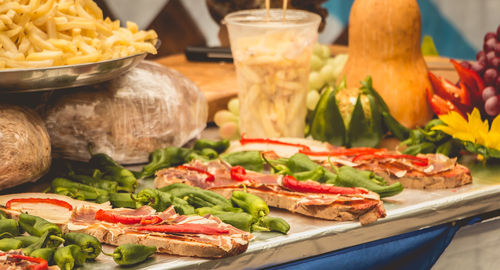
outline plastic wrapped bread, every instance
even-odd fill
[[[51,148],[49,136],[42,120],[33,110],[23,107],[11,105],[0,104],[0,190],[27,182],[36,181],[49,170],[51,162]]]
[[[79,88],[58,93],[50,100],[45,116],[45,122],[51,138],[54,156],[77,160],[87,161],[90,157],[88,150],[89,143],[93,145],[93,152],[97,153],[102,152],[109,155],[118,162],[124,164],[147,163],[149,153],[156,149],[171,146],[181,146],[198,135],[205,128],[208,111],[208,105],[204,96],[194,83],[178,72],[155,63],[143,60],[136,68],[116,79],[100,85]]]

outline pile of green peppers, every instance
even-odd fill
[[[111,194],[119,194],[116,192],[133,192],[137,186],[138,182],[133,173],[114,161],[111,157],[102,153],[92,154],[91,158],[88,163],[80,164],[74,168],[69,162],[64,161],[65,168],[56,172],[56,176],[51,183],[51,192],[68,196],[80,200],[93,201],[98,203],[102,203],[108,201]]]
[[[49,265],[57,265],[62,269],[72,269],[76,266],[82,265],[86,260],[94,260],[101,252],[101,244],[95,237],[81,233],[71,233],[63,234],[59,226],[44,219],[39,217],[23,213],[19,215],[18,221],[8,218],[0,211],[0,228],[3,232],[0,242],[0,250],[5,251],[18,249],[22,249],[24,255],[36,258],[41,258],[47,261]],[[21,235],[22,230],[30,235]],[[65,246],[60,247],[61,243]]]
[[[222,221],[244,231],[272,231],[285,234],[290,230],[290,226],[283,218],[268,216],[269,212],[269,208],[263,199],[253,194],[243,191],[232,191],[232,195],[230,200],[234,207],[221,205],[207,206],[195,209],[197,214],[203,216],[209,214],[217,217]]]
[[[144,166],[141,172],[137,172],[136,175],[139,178],[143,178],[153,176],[156,171],[161,169],[180,165],[191,161],[195,159],[204,160],[210,160],[215,159],[228,148],[230,144],[229,140],[213,141],[203,139],[199,139],[194,144],[193,148],[171,147],[160,149],[158,149],[151,153],[149,158],[150,162]]]
[[[306,130],[306,136],[311,135],[315,140],[326,141],[334,145],[350,147],[376,147],[384,135],[389,131],[398,139],[403,140],[407,138],[409,130],[403,126],[390,114],[388,106],[372,86],[372,81],[370,76],[368,78],[361,82],[362,86],[356,102],[354,106],[348,126],[347,126],[340,112],[336,96],[337,92],[346,87],[345,82],[341,83],[339,87],[335,88],[328,86],[323,90],[320,99],[315,108],[307,117]],[[371,118],[367,119],[364,113],[363,106],[361,102],[361,95],[366,96],[369,101],[370,106]]]
[[[31,257],[44,259],[50,265],[57,265],[60,269],[69,270],[82,265],[87,261],[94,260],[102,253],[102,246],[98,239],[93,236],[83,233],[72,232],[63,234],[59,226],[42,218],[24,213],[20,214],[18,220],[10,219],[0,210],[0,247],[0,251],[7,251],[21,249],[24,255]],[[116,263],[122,265],[131,265],[144,261],[156,251],[156,247],[152,247],[140,245],[123,245],[116,248],[113,257]],[[21,235],[23,231],[30,235]]]

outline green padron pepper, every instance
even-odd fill
[[[22,242],[19,240],[11,238],[3,238],[5,239],[0,239],[0,250],[2,251],[6,251],[18,249],[22,247]]]
[[[173,166],[177,166],[185,163],[188,158],[195,150],[185,148],[175,147],[166,147],[168,148],[158,149],[151,153],[149,159],[150,162],[143,167],[142,171],[137,174],[137,178],[143,178],[153,176],[156,171],[164,168],[168,168]]]
[[[196,209],[196,213],[201,216],[206,216],[204,215],[210,214],[219,218],[223,222],[231,225],[241,230],[250,231],[254,218],[253,216],[247,213],[243,213],[241,212],[237,213],[233,212],[228,212],[220,210],[215,209],[215,207],[204,207]]]
[[[154,246],[147,246],[135,244],[125,244],[119,246],[114,250],[113,254],[105,254],[112,256],[114,260],[117,264],[126,266],[127,265],[132,265],[140,263],[144,261],[156,252],[157,248]]]
[[[57,248],[41,248],[33,251],[29,256],[32,257],[37,258],[41,258],[47,261],[49,265],[52,265],[54,255]]]
[[[94,260],[101,253],[102,249],[100,241],[96,237],[83,233],[71,232],[67,233],[63,236],[65,240],[64,246],[75,244],[80,247],[85,256],[85,260]]]
[[[264,216],[256,223],[252,226],[253,230],[256,231],[272,231],[279,232],[285,234],[287,234],[290,229],[290,226],[288,222],[287,222],[283,219],[278,217]]]
[[[110,193],[109,196],[109,200],[112,206],[116,208],[128,208],[135,209],[139,207],[140,206],[132,197],[132,193]]]
[[[344,166],[339,168],[336,181],[336,185],[347,187],[361,187],[377,193],[382,197],[386,197],[395,195],[399,193],[403,190],[403,186],[399,181],[391,185],[386,185],[385,179],[381,177],[377,176],[372,172],[359,170],[348,166]]]
[[[6,219],[0,219],[0,239],[5,238],[9,238],[17,236],[20,234],[19,225],[17,221],[13,219],[9,219],[5,218]]]
[[[24,248],[29,246],[40,240],[40,237],[33,236],[29,235],[21,235],[23,236],[18,236],[13,238],[19,240],[22,242],[22,247]]]
[[[263,199],[253,194],[246,192],[237,190],[232,192],[231,201],[234,205],[241,208],[246,212],[252,215],[256,219],[258,219],[269,214],[269,209],[267,205]]]
[[[65,240],[61,238],[62,234],[61,229],[57,225],[39,217],[23,213],[19,214],[19,224],[22,229],[31,235],[36,236],[43,237],[47,232],[49,239],[47,245],[52,246],[57,246]]]
[[[80,266],[84,264],[85,260],[85,254],[78,245],[69,245],[57,249],[54,254],[54,262],[58,265],[61,270],[71,270],[76,266]]]
[[[211,149],[215,150],[218,154],[222,153],[228,149],[230,145],[230,144],[229,140],[225,139],[224,139],[220,141],[213,141],[205,139],[200,139],[195,142],[193,149],[197,151],[201,151],[204,149]]]
[[[126,169],[116,162],[109,156],[103,153],[99,153],[97,154],[93,154],[89,162],[91,166],[98,169],[104,173],[105,175],[110,176],[112,180],[118,182],[120,186],[122,186],[134,190],[138,183],[136,178],[132,172]]]
[[[231,203],[225,198],[223,196],[212,191],[202,189],[197,187],[193,187],[185,184],[180,183],[176,183],[163,187],[158,190],[169,193],[178,198],[184,199],[188,202],[193,206],[197,208],[202,207],[212,207],[216,205],[219,205],[223,207],[230,207]]]
[[[234,152],[226,154],[221,155],[221,159],[228,163],[232,166],[241,166],[247,170],[250,170],[258,172],[262,171],[264,168],[265,161],[263,160],[259,151],[242,151],[238,152]]]

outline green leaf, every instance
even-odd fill
[[[370,124],[371,132],[373,132],[377,139],[377,145],[379,144],[381,140],[385,133],[383,130],[383,125],[382,116],[378,105],[373,95],[367,95],[369,102],[371,115],[371,119]]]
[[[348,131],[349,145],[351,147],[375,147],[379,143],[380,139],[379,135],[374,133],[371,129],[369,121],[365,118],[363,109],[362,107],[360,95],[359,94],[352,113],[351,121],[350,122]]]
[[[345,126],[336,101],[335,95],[336,91],[334,91],[332,87],[328,87],[322,94],[316,107],[313,119],[310,128],[312,137],[317,140],[326,141],[334,145],[344,145],[346,132],[345,131]]]

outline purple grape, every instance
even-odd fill
[[[484,102],[485,101],[492,97],[497,95],[497,93],[496,89],[492,86],[487,86],[489,87],[484,88],[482,92],[482,97]]]
[[[482,64],[478,62],[475,62],[471,64],[471,66],[472,70],[473,70],[480,75],[482,75],[485,69],[485,66]]]
[[[487,59],[485,55],[482,55],[482,57],[481,55],[477,61],[479,63],[483,66],[487,66]]]
[[[500,66],[500,58],[498,57],[496,57],[492,59],[489,63],[490,67],[497,68],[497,70]]]
[[[500,77],[499,75],[496,79],[496,87],[499,91],[500,89]]]
[[[494,66],[492,64],[493,59],[497,58],[496,57],[495,51],[491,51],[486,54],[486,62],[488,67]]]
[[[498,75],[498,71],[496,69],[490,68],[484,72],[484,74],[483,78],[486,85],[495,85],[496,83],[496,79]]]
[[[485,103],[484,107],[487,114],[491,116],[495,116],[499,114],[500,112],[500,107],[499,96],[493,96],[486,100]]]
[[[495,46],[495,52],[497,56],[500,56],[500,42],[498,42]]]
[[[486,40],[483,46],[483,49],[485,53],[489,52],[495,49],[496,44],[497,42],[496,38],[488,38],[490,39]]]
[[[485,56],[485,55],[484,51],[479,51],[476,55],[476,60],[479,60],[480,58]]]
[[[486,41],[490,39],[491,38],[495,38],[495,39],[497,38],[497,34],[493,32],[489,32],[485,34],[484,39],[485,44],[486,42]],[[497,31],[498,33],[498,30]]]
[[[460,65],[468,69],[471,69],[472,66],[470,62],[466,61],[462,61],[461,63],[460,61]]]

